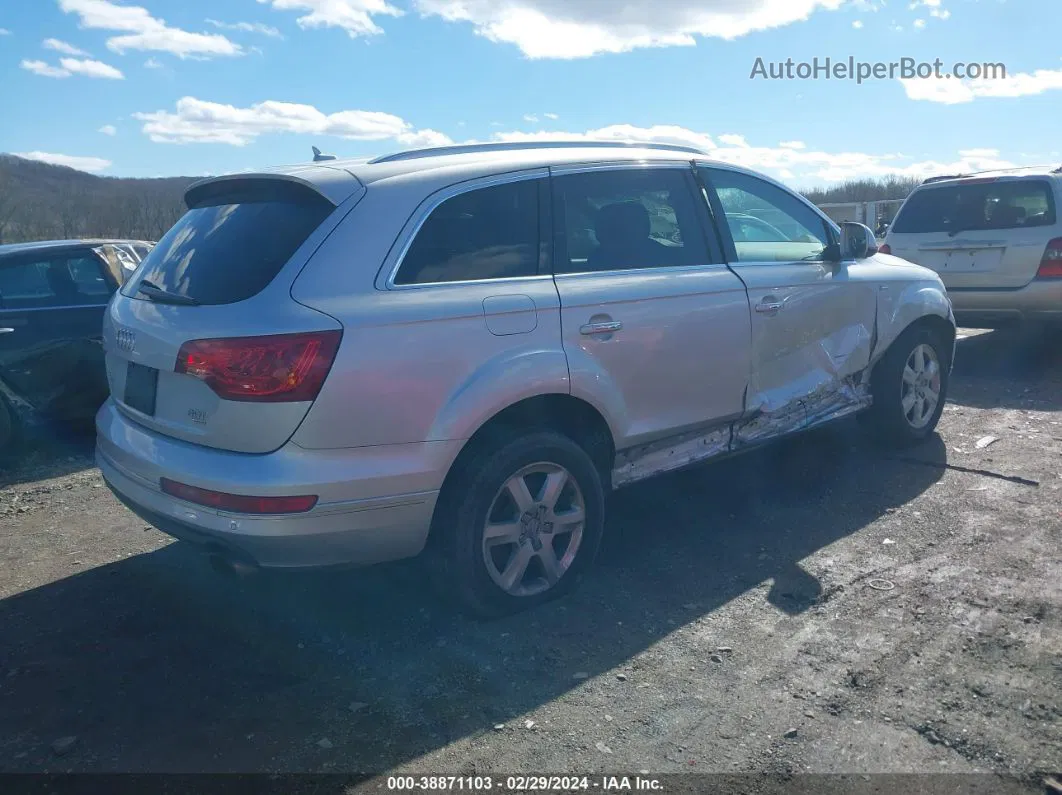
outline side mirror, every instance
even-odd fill
[[[860,260],[877,253],[878,249],[876,236],[870,228],[860,223],[854,222],[844,222],[841,226],[840,252],[842,260]]]

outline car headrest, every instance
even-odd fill
[[[598,210],[595,222],[595,232],[599,243],[604,246],[609,244],[649,238],[651,229],[649,213],[642,203],[635,201],[628,201],[605,205]]]

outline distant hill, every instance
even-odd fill
[[[158,240],[184,212],[183,195],[187,186],[198,179],[191,177],[144,179],[101,177],[65,167],[0,153],[0,243],[84,237],[113,237]],[[889,177],[884,179],[854,180],[830,187],[803,191],[813,203],[858,202],[905,198],[921,180]]]
[[[113,237],[158,240],[184,212],[183,195],[186,188],[198,178],[182,177],[143,179],[100,177],[63,166],[54,165],[0,153],[0,243],[87,237]]]

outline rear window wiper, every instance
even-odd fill
[[[198,301],[190,297],[170,292],[165,290],[147,279],[142,279],[137,287],[138,291],[147,297],[156,302],[190,306],[200,305]]]

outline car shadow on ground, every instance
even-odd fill
[[[979,408],[1012,408],[1046,411],[1062,410],[1062,336],[1062,331],[1042,328],[1010,328],[974,334],[958,340],[952,381],[948,401],[960,405]]]
[[[271,575],[236,582],[214,573],[199,555],[178,543],[0,600],[0,771],[301,771],[379,772],[539,708],[598,675],[601,687],[637,686],[639,673],[654,665],[639,657],[665,636],[751,591],[777,608],[780,618],[805,612],[836,591],[802,567],[800,561],[923,493],[944,473],[945,448],[939,436],[906,454],[927,464],[921,467],[876,450],[849,422],[754,453],[634,486],[612,496],[600,563],[577,593],[532,612],[492,622],[469,621],[437,603],[416,561],[355,572]],[[58,758],[49,746],[57,737],[78,737],[70,753]]]
[[[93,456],[95,441],[95,428],[92,420],[62,423],[32,418],[20,432],[20,438],[15,448],[0,454],[0,488],[73,474],[95,466]]]

